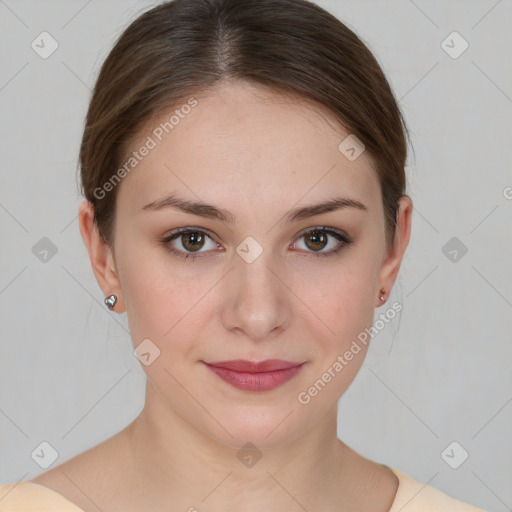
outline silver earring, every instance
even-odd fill
[[[382,290],[381,288],[380,292],[381,294],[380,299],[382,302],[383,303],[387,300],[385,296],[385,290]]]
[[[104,299],[104,301],[105,305],[111,310],[113,310],[113,308],[116,302],[117,302],[117,298],[116,295],[111,295]]]

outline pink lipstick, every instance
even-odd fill
[[[215,374],[226,382],[239,389],[251,391],[268,391],[276,388],[293,378],[300,370],[305,363],[299,363],[275,359],[270,359],[258,362],[242,360],[219,361],[208,363],[204,362],[207,367]]]

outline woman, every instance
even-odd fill
[[[80,153],[82,185],[85,198],[79,210],[80,230],[107,307],[119,314],[126,310],[135,351],[147,376],[145,407],[138,417],[117,435],[29,481],[1,487],[0,510],[109,511],[217,510],[260,511],[473,511],[477,509],[389,467],[363,457],[337,438],[337,403],[361,368],[368,346],[367,330],[372,326],[375,308],[383,308],[389,317],[401,309],[401,304],[386,305],[410,237],[412,202],[405,192],[406,128],[388,82],[372,54],[351,30],[315,4],[300,0],[177,0],[155,7],[138,18],[123,33],[103,65],[90,103]]]

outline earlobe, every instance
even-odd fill
[[[378,306],[382,305],[385,301],[380,300],[383,290],[387,290],[388,297],[398,275],[402,260],[410,239],[412,216],[412,200],[406,195],[400,198],[398,203],[399,207],[397,217],[397,221],[393,243],[388,253],[381,266],[378,285],[379,287],[378,297],[380,302]]]
[[[98,283],[105,297],[115,294],[117,299],[116,306],[116,310],[119,310],[121,299],[121,289],[120,284],[116,270],[111,246],[103,241],[96,226],[92,204],[88,200],[84,200],[80,205],[79,210],[79,223],[81,235],[88,252],[92,268]]]

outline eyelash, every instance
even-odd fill
[[[326,252],[305,251],[311,254],[311,257],[328,257],[337,255],[345,248],[353,244],[354,240],[342,232],[326,226],[320,227],[309,228],[300,233],[296,240],[298,241],[303,237],[313,232],[318,232],[330,235],[337,239],[340,243],[337,247]],[[178,229],[161,239],[160,241],[167,251],[174,255],[178,256],[185,259],[189,258],[193,259],[206,257],[207,251],[192,253],[186,253],[180,250],[173,248],[169,243],[185,234],[192,233],[200,233],[213,240],[213,239],[207,232],[199,228],[187,227]]]

